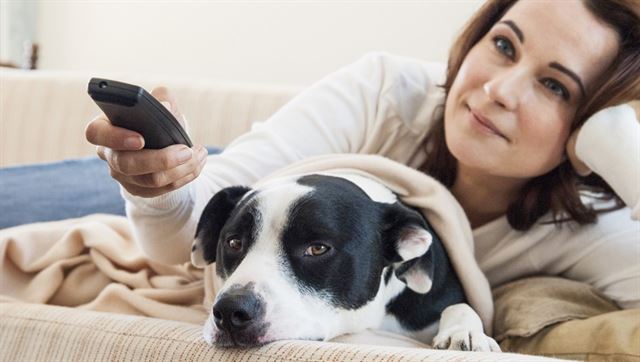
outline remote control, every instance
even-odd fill
[[[112,80],[97,78],[91,78],[88,85],[88,93],[105,114],[113,125],[135,131],[141,134],[146,142],[144,148],[151,149],[160,149],[175,144],[184,144],[192,148],[192,143],[184,129],[170,111],[144,89],[138,86]]]

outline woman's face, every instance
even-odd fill
[[[590,86],[614,59],[618,49],[618,40],[616,32],[598,19],[578,0],[551,1],[535,1],[521,0],[514,5],[468,53],[451,88],[446,102],[445,119],[446,141],[449,149],[461,165],[495,176],[523,179],[543,175],[563,161],[565,147],[574,115]]]

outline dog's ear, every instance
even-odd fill
[[[432,231],[420,213],[400,203],[396,203],[389,206],[385,213],[385,229],[383,235],[386,248],[385,257],[388,263],[394,267],[396,277],[403,282],[412,290],[418,293],[425,294],[431,289],[434,270],[433,258],[430,249],[433,239]]]
[[[217,246],[220,233],[223,227],[241,198],[251,189],[244,186],[231,186],[223,189],[216,193],[210,200],[204,209],[198,223],[194,241],[192,245],[191,254],[191,261],[194,266],[201,268],[216,261]]]

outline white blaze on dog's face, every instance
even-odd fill
[[[192,251],[192,263],[202,266],[216,261],[216,274],[225,282],[216,298],[211,315],[205,326],[205,340],[218,346],[257,345],[280,339],[303,339],[326,340],[342,334],[379,326],[384,318],[386,302],[401,291],[397,287],[390,293],[383,269],[426,254],[431,242],[431,235],[423,226],[420,214],[397,202],[395,195],[383,186],[360,176],[351,175],[343,177],[315,174],[275,180],[255,190],[241,187],[227,188],[214,195],[202,214]],[[416,291],[426,294],[431,284],[429,273],[414,262],[411,267],[404,268],[399,278]]]

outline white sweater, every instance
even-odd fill
[[[235,140],[220,155],[210,155],[201,176],[187,186],[159,197],[147,199],[134,196],[122,190],[137,239],[146,253],[160,261],[175,263],[189,261],[190,246],[200,214],[211,196],[223,187],[240,184],[250,185],[277,169],[306,157],[334,153],[360,153],[381,155],[415,168],[421,166],[427,156],[423,142],[431,124],[444,103],[444,92],[438,85],[444,82],[445,68],[442,64],[425,63],[418,60],[381,53],[373,53],[323,79],[297,96],[264,123],[255,125],[251,131]],[[619,114],[613,123],[605,117],[593,117],[581,128],[576,147],[578,157],[606,180],[630,207],[600,216],[597,223],[585,226],[569,225],[558,227],[553,225],[537,224],[524,233],[512,229],[504,216],[474,230],[475,254],[479,264],[492,286],[530,275],[557,275],[591,284],[624,308],[640,307],[640,223],[631,220],[640,218],[640,128],[632,110]]]

